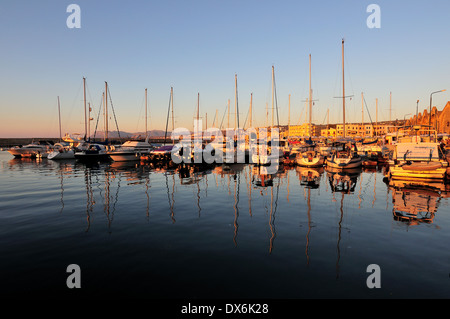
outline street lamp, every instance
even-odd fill
[[[430,104],[429,109],[430,113],[429,118],[429,127],[431,128],[431,114],[432,100],[432,96],[433,94],[446,91],[446,89],[442,90],[441,90],[433,92],[430,95]],[[429,131],[429,135],[431,134],[431,130]]]
[[[418,108],[419,100],[417,100],[416,111],[416,126],[418,122]]]

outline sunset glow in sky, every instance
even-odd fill
[[[62,133],[84,132],[84,118],[82,80],[86,76],[88,94],[87,98],[93,109],[92,117],[97,117],[104,88],[107,80],[119,129],[128,132],[145,131],[144,90],[148,89],[149,129],[165,129],[171,86],[174,91],[175,126],[192,129],[197,105],[197,94],[200,93],[200,114],[210,127],[217,110],[221,122],[229,99],[234,113],[234,80],[237,73],[240,126],[247,120],[251,92],[253,96],[254,126],[264,126],[266,102],[271,108],[271,67],[275,67],[277,102],[281,125],[288,122],[288,98],[291,94],[291,125],[305,122],[305,101],[308,97],[309,81],[308,55],[312,55],[312,84],[314,100],[313,123],[326,124],[326,112],[330,109],[330,123],[342,122],[342,100],[334,97],[342,96],[341,41],[345,37],[345,94],[355,96],[347,102],[347,121],[361,122],[361,92],[363,92],[373,120],[375,120],[375,99],[378,98],[378,120],[389,120],[389,96],[392,91],[392,119],[410,117],[416,111],[416,101],[420,100],[419,111],[429,107],[430,92],[444,89],[448,91],[433,96],[433,104],[442,109],[450,98],[450,30],[448,19],[450,4],[448,0],[424,1],[363,1],[359,0],[299,1],[201,0],[167,1],[106,1],[100,0],[42,1],[4,0],[0,4],[0,137],[55,137],[59,136],[57,96],[61,99]],[[73,2],[81,7],[81,28],[67,28],[67,8]],[[381,8],[381,28],[368,29],[366,8],[373,3]],[[109,129],[115,130],[114,118]],[[365,121],[370,120],[365,108]]]

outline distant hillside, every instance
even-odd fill
[[[118,131],[110,131],[108,134],[109,138],[117,138],[119,137],[119,133],[121,138],[128,138],[137,137],[140,135],[142,139],[143,138],[145,137],[145,132],[137,132],[133,133],[122,131],[116,132]],[[162,137],[166,134],[164,130],[151,130],[147,132],[150,137]],[[104,137],[104,133],[102,130],[101,132],[97,132],[95,136],[97,138],[102,138]],[[167,132],[167,136],[171,136],[171,132]]]

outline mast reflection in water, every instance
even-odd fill
[[[290,166],[282,167],[274,174],[269,174],[264,166],[233,164],[205,168],[168,166],[138,163],[105,163],[88,165],[72,160],[56,162],[45,159],[12,159],[7,152],[0,152],[0,242],[2,284],[0,290],[3,296],[73,297],[73,293],[66,287],[66,266],[77,263],[82,271],[82,290],[78,297],[121,296],[152,298],[443,298],[450,297],[448,286],[449,257],[447,245],[450,241],[449,190],[447,185],[392,185],[384,182],[382,169],[346,171],[337,171],[326,168],[310,169]],[[382,273],[380,289],[368,289],[366,267],[371,264],[379,265]]]

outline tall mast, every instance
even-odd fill
[[[272,66],[272,128],[274,125],[274,66]]]
[[[198,92],[198,96],[197,111],[197,120],[199,120],[199,94]]]
[[[342,73],[343,83],[342,81],[343,87],[343,136],[345,139],[346,135],[345,118],[345,86],[344,67],[344,39],[342,39]]]
[[[148,120],[147,113],[147,88],[145,88],[145,131],[146,141],[148,137],[148,133],[147,120]]]
[[[327,109],[327,137],[329,132],[329,130],[328,132],[329,128],[329,109]]]
[[[392,92],[390,92],[390,108],[389,121],[391,121],[392,106]]]
[[[87,133],[87,117],[86,100],[86,80],[84,76],[83,78],[83,83],[84,99],[84,105],[85,121],[85,139],[86,141]]]
[[[228,117],[227,124],[227,128],[230,128],[230,99],[228,99],[227,110],[228,108]]]
[[[239,117],[238,112],[239,114],[238,103],[237,84],[237,74],[235,74],[235,127],[239,128]],[[237,123],[237,127],[236,125]]]
[[[107,104],[108,96],[108,88],[106,80],[105,82],[105,142],[108,138],[108,108]]]
[[[89,141],[90,139],[90,121],[92,120],[90,116],[91,108],[90,103],[88,103],[88,136],[87,134]]]
[[[377,128],[378,124],[378,98],[376,98],[376,132],[375,132],[377,137],[378,134],[378,126]]]
[[[57,98],[58,102],[58,106],[59,122],[59,132],[60,142],[62,139],[61,126],[61,122],[60,107],[60,102],[59,95]]]
[[[173,96],[173,87],[171,87],[171,105],[172,121],[172,131],[174,131],[174,111]]]
[[[289,98],[288,102],[289,100],[288,109],[288,137],[290,137],[290,108],[291,94],[289,94]]]
[[[311,124],[312,120],[312,98],[311,79],[311,54],[309,54],[309,134],[311,137],[312,133],[312,128]]]
[[[252,94],[251,92],[250,107],[250,111],[249,109],[250,117],[250,127],[253,127],[252,120]]]
[[[361,128],[362,136],[363,138],[365,134],[364,123],[364,100],[363,91],[361,94],[362,110],[362,117]]]
[[[104,91],[102,95],[103,99],[103,115],[105,119],[105,93]],[[106,134],[104,137],[104,140],[106,140]]]

